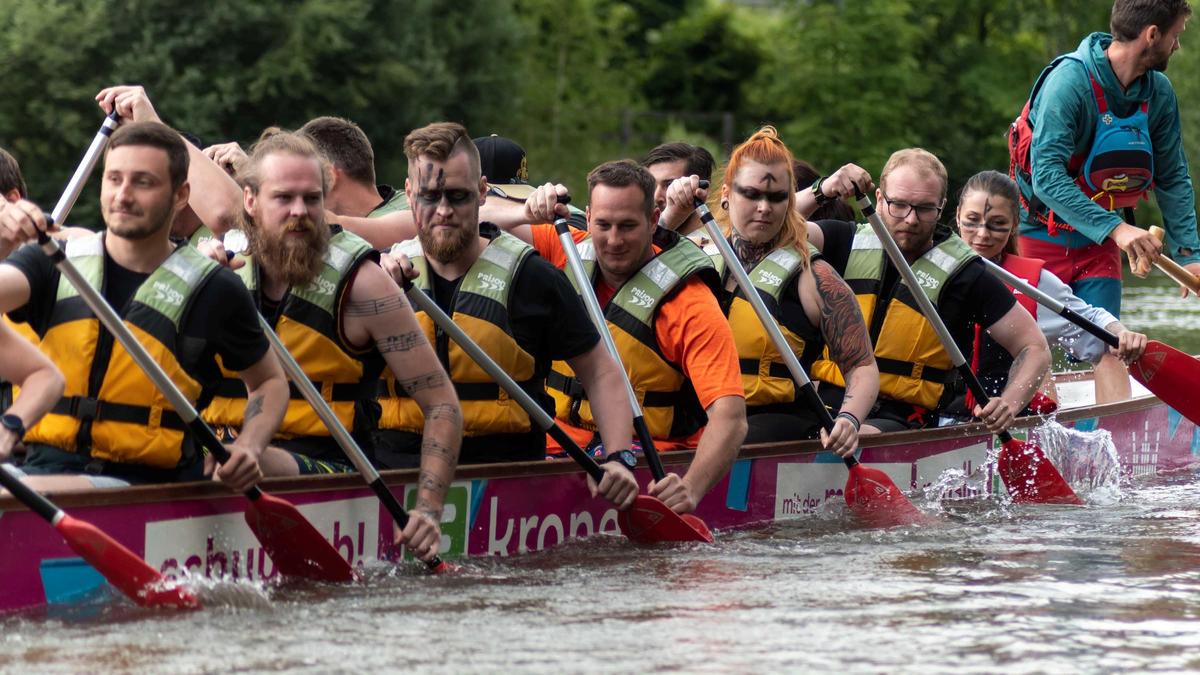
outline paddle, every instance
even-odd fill
[[[600,336],[607,352],[618,365],[633,414],[633,424],[655,482],[663,480],[666,474],[645,420],[640,402],[624,367],[592,285],[592,281],[585,271],[566,218],[556,218],[554,224],[568,262],[567,267],[574,278],[588,313]],[[632,508],[619,514],[618,518],[623,530],[630,533],[632,539],[649,543],[671,541],[692,541],[713,542],[712,534],[703,520],[692,514],[676,514],[659,499],[648,495],[638,495]],[[641,531],[633,520],[636,516],[640,522],[653,522],[657,525],[650,531]],[[569,196],[560,196],[559,203],[568,203]]]
[[[246,521],[282,575],[329,581],[347,581],[355,577],[352,568],[340,554],[292,504],[267,494],[255,486],[244,492],[250,501],[245,512]],[[228,451],[162,369],[130,331],[108,303],[77,270],[54,239],[39,230],[38,243],[60,272],[72,285],[101,322],[165,396],[199,441],[223,464],[231,458]],[[116,124],[116,116],[110,113],[94,139],[48,221],[62,223],[107,144],[108,138]]]
[[[1155,262],[1156,266],[1183,287],[1190,291],[1196,297],[1200,297],[1200,280],[1188,270],[1164,254]],[[1160,241],[1164,240],[1165,230],[1158,226],[1151,226],[1148,231]]]
[[[575,442],[535,400],[524,390],[445,313],[427,294],[413,285],[410,280],[404,278],[403,287],[408,297],[415,307],[427,313],[438,327],[456,343],[513,399],[527,412],[533,424],[556,440],[570,456],[575,461],[599,484],[604,476],[604,471],[595,460],[578,446]],[[655,514],[643,513],[636,516],[634,530],[622,530],[631,540],[644,541],[636,536],[643,532],[653,533],[661,520]]]
[[[1003,444],[997,462],[998,470],[1014,502],[1064,503],[1080,505],[1081,501],[1037,445],[1016,440],[1005,430],[997,434]],[[867,219],[887,254],[909,288],[931,326],[935,329],[944,348],[980,406],[986,406],[988,398],[981,384],[964,357],[915,275],[870,201],[862,192],[856,189],[857,205]]]
[[[262,315],[257,316],[263,331],[288,375],[365,480],[391,515],[395,523],[402,529],[407,526],[409,515],[392,492],[356,442],[321,395],[300,366]],[[448,565],[436,556],[424,563],[432,573],[441,573],[449,570]]]
[[[47,499],[26,486],[19,478],[8,471],[7,465],[0,465],[0,485],[31,510],[51,524],[61,535],[75,552],[102,575],[105,579],[133,601],[144,607],[193,609],[200,606],[198,598],[181,585],[167,587],[161,574],[139,556],[93,525],[68,515]]]
[[[1144,354],[1130,364],[1130,373],[1158,398],[1195,423],[1200,423],[1200,397],[1196,396],[1194,387],[1200,380],[1200,361],[1189,355],[1161,342],[1149,340]],[[1041,304],[1115,348],[1119,346],[1119,338],[1104,328],[1080,315],[1056,299],[1033,286],[989,260],[985,259],[991,270],[1009,285],[1032,297]]]
[[[727,268],[733,275],[746,300],[752,305],[756,315],[780,354],[807,405],[817,414],[824,429],[832,433],[835,421],[818,394],[815,386],[803,368],[725,237],[707,206],[702,200],[696,198],[696,210],[708,234],[724,259]],[[873,526],[884,527],[913,524],[925,520],[924,515],[912,504],[889,476],[881,470],[865,467],[853,455],[842,458],[850,473],[843,491],[846,504],[854,514]]]

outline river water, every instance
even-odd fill
[[[617,537],[603,536],[523,557],[464,561],[459,573],[431,578],[410,567],[369,568],[365,581],[347,586],[296,584],[263,588],[224,582],[200,591],[208,609],[188,615],[143,611],[118,598],[101,598],[86,606],[0,617],[0,672],[389,672],[881,672],[1076,672],[1200,670],[1200,484],[1187,475],[1147,482],[1117,484],[1105,477],[1103,450],[1093,442],[1086,451],[1096,455],[1076,479],[1087,507],[1011,506],[1001,499],[939,502],[933,493],[914,498],[938,518],[935,524],[881,531],[857,528],[836,506],[813,519],[780,523],[758,530],[719,533],[716,546],[638,548]],[[1138,281],[1126,292],[1125,323],[1179,347],[1200,352],[1200,342],[1190,335],[1200,302],[1175,298],[1166,283]]]

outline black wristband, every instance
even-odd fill
[[[855,428],[856,432],[860,430],[861,426],[860,420],[853,414],[847,411],[840,411],[836,417],[841,418],[845,418],[850,421]]]
[[[813,194],[817,207],[820,207],[836,199],[836,198],[825,195],[821,188],[822,184],[826,177],[823,176],[818,178],[811,186],[811,190]]]

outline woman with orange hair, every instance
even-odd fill
[[[766,125],[735,149],[725,170],[716,214],[738,258],[802,364],[807,370],[825,349],[846,375],[847,389],[831,435],[820,429],[819,417],[797,393],[796,388],[776,348],[728,271],[721,269],[727,290],[733,292],[727,314],[735,337],[745,390],[749,430],[746,442],[767,442],[816,437],[819,432],[827,448],[844,457],[857,448],[858,427],[876,400],[879,376],[866,327],[851,289],[807,242],[807,223],[795,208],[793,156],[774,128]]]

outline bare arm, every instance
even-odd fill
[[[587,392],[592,414],[600,433],[605,449],[610,452],[629,448],[633,435],[632,414],[624,381],[624,375],[621,371],[622,366],[612,359],[605,349],[602,342],[598,342],[592,349],[568,361],[571,367]]]
[[[396,243],[417,237],[417,229],[412,210],[402,210],[388,213],[375,218],[353,217],[327,213],[327,218],[330,222],[338,224],[368,241],[376,249],[385,249]]]
[[[41,351],[18,334],[7,324],[0,322],[0,353],[4,354],[4,359],[0,361],[0,378],[20,385],[20,393],[15,402],[4,413],[18,416],[28,430],[61,398],[64,387],[64,379],[60,372]],[[0,461],[7,461],[13,446],[20,440],[6,429],[0,429]]]
[[[242,426],[235,442],[230,445],[242,447],[257,459],[269,444],[282,421],[290,394],[285,372],[273,352],[268,351],[258,362],[238,373],[247,388],[247,398]]]
[[[706,410],[708,421],[697,447],[694,457],[682,480],[697,503],[731,469],[747,431],[745,400],[742,396],[724,396],[713,401]]]
[[[188,149],[189,159],[188,181],[191,187],[191,196],[188,203],[202,222],[212,230],[215,235],[219,237],[229,230],[237,228],[243,207],[243,197],[242,190],[230,175],[200,149],[188,142],[184,142]]]
[[[1014,360],[1009,372],[1008,383],[1000,397],[1013,411],[1019,412],[1027,405],[1050,368],[1050,353],[1045,337],[1038,328],[1035,319],[1017,303],[1002,318],[987,328],[989,335],[1012,355]]]
[[[439,523],[445,497],[455,473],[462,439],[462,419],[455,391],[403,294],[389,276],[378,265],[367,263],[360,267],[343,310],[344,328],[348,340],[353,344],[374,344],[396,376],[397,383],[420,407],[424,416],[421,461],[415,510],[427,515],[434,524]]]

